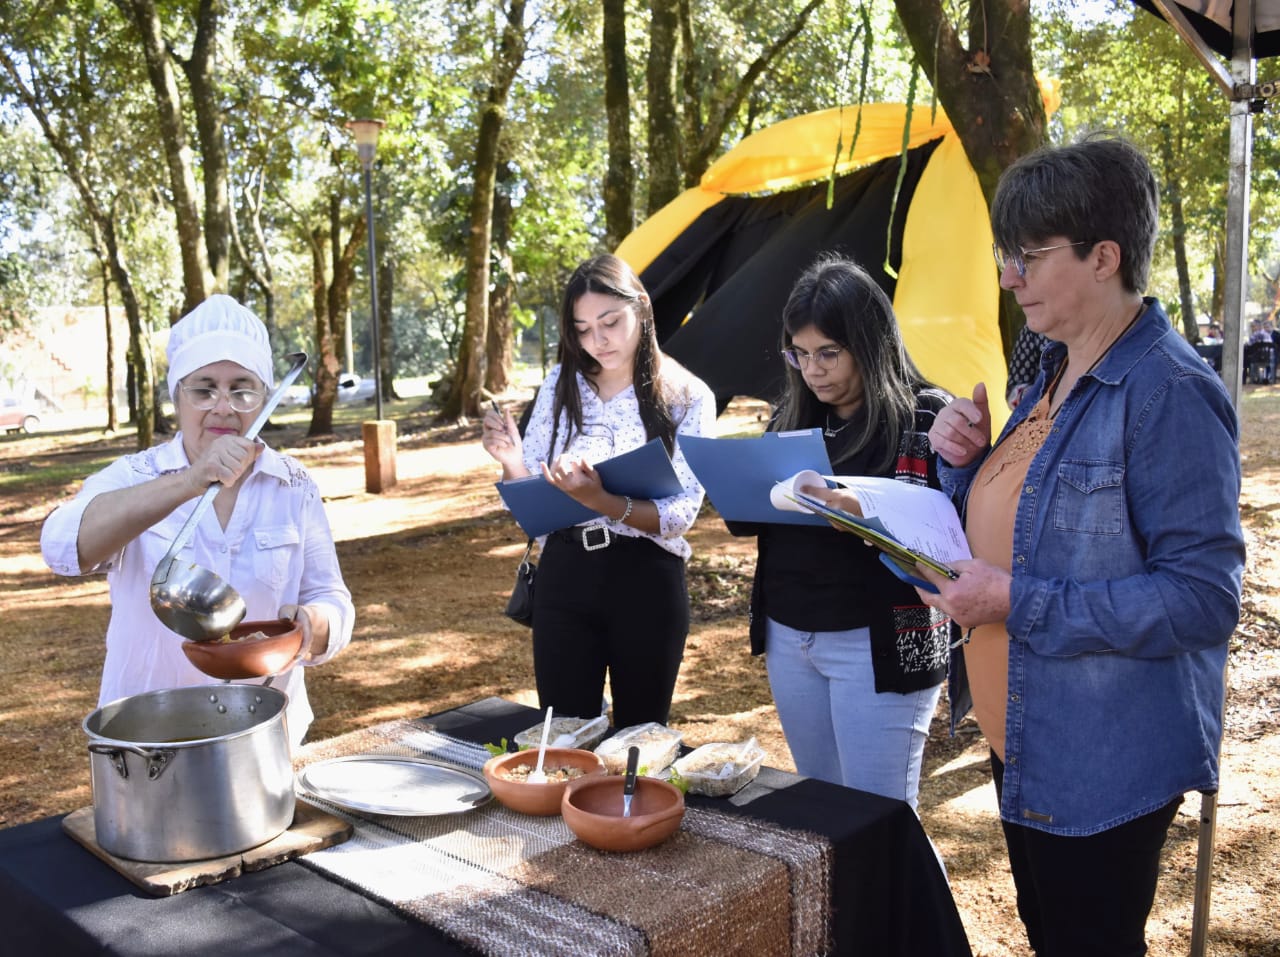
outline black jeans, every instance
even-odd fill
[[[689,627],[690,615],[684,560],[646,539],[614,535],[609,546],[592,551],[556,532],[549,536],[539,560],[534,601],[533,644],[535,677],[541,707],[565,716],[590,717],[599,714],[607,669],[612,694],[613,724],[619,728],[647,722],[666,723]]]
[[[1145,928],[1156,890],[1159,860],[1169,827],[1183,799],[1181,795],[1156,811],[1093,835],[1080,837],[1056,835],[1001,820],[1017,895],[1018,911],[1036,957],[1141,957],[1146,954]],[[990,757],[998,801],[1002,796],[1003,764],[993,752]]]

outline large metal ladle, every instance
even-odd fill
[[[150,584],[150,601],[154,612],[165,625],[180,635],[194,641],[210,641],[224,636],[245,617],[246,607],[242,597],[231,585],[209,570],[189,562],[179,562],[179,553],[189,542],[204,513],[224,485],[214,482],[204,493],[154,571]],[[306,353],[299,352],[288,355],[291,365],[243,437],[254,440],[291,383],[297,378],[307,361]]]

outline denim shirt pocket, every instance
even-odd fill
[[[301,541],[299,530],[294,524],[256,528],[253,533],[254,550],[253,557],[254,571],[257,578],[274,590],[282,586],[287,579],[291,561]]]
[[[1124,529],[1125,506],[1123,489],[1124,467],[1121,463],[1091,461],[1065,460],[1058,467],[1058,483],[1054,500],[1054,529],[1100,535],[1121,535]]]

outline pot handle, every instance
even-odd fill
[[[161,776],[177,753],[177,749],[149,749],[128,745],[109,745],[90,741],[87,748],[91,753],[100,754],[108,758],[122,779],[129,777],[125,753],[132,753],[142,758],[146,763],[148,780],[156,780]]]

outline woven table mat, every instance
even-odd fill
[[[577,841],[560,816],[534,817],[513,812],[494,801],[473,812],[439,817],[402,817],[356,814],[335,806],[332,811],[351,820],[356,830],[349,842],[304,858],[303,865],[322,871],[438,929],[480,953],[497,956],[578,954],[646,957],[690,954],[821,954],[828,949],[831,848],[823,837],[705,808],[687,807],[680,830],[656,848],[630,854],[605,854]],[[490,756],[483,748],[439,733],[426,722],[393,721],[304,747],[294,760],[298,770],[316,761],[367,753],[426,757],[475,770]]]

